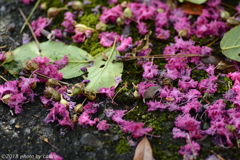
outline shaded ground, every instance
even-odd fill
[[[21,155],[23,159],[37,159],[36,155],[40,155],[40,159],[52,152],[55,152],[66,159],[81,159],[85,160],[89,159],[98,160],[106,159],[129,160],[133,158],[135,147],[129,147],[126,143],[127,135],[122,132],[115,124],[108,121],[111,125],[109,130],[106,132],[99,132],[95,127],[85,128],[76,125],[74,132],[55,123],[49,124],[45,124],[43,121],[47,115],[49,108],[44,108],[44,107],[40,100],[38,95],[35,99],[35,103],[23,105],[23,113],[16,115],[12,115],[8,106],[0,102],[0,153],[1,159],[18,158],[19,160]],[[143,113],[149,118],[144,120],[140,114],[134,119],[144,121],[158,121],[162,124],[156,132],[162,135],[160,138],[151,138],[151,144],[154,151],[154,157],[157,159],[182,159],[182,156],[178,152],[179,148],[185,144],[184,140],[176,140],[172,138],[172,128],[174,125],[174,118],[178,113],[162,112],[164,113],[158,112],[155,114],[146,114],[147,107],[140,101],[135,101],[131,100],[131,95],[124,95],[116,99],[116,102],[120,105],[116,106],[104,100],[97,114],[94,114],[100,119],[106,119],[105,115],[102,111],[106,108],[111,107],[124,110],[127,104],[131,109],[135,106],[137,111],[141,111],[137,106],[142,106]],[[22,38],[19,32],[24,22],[18,10],[18,7],[22,9],[27,16],[29,14],[33,6],[27,6],[20,2],[16,1],[9,2],[0,0],[0,47],[6,44],[8,45],[6,50],[10,48],[14,49],[22,44]],[[228,149],[228,150],[217,147],[212,143],[212,139],[209,137],[203,141],[198,143],[201,144],[200,159],[204,159],[211,154],[210,150],[213,150],[226,159],[239,159],[240,149],[234,148]],[[43,94],[44,85],[40,83],[35,91],[39,96]],[[32,17],[32,19],[37,19],[38,15],[42,15],[41,10],[37,10]],[[51,145],[43,141],[44,136],[53,145],[59,149],[54,149]],[[12,80],[15,78],[8,74],[2,75],[8,80]],[[133,118],[131,116],[135,115],[135,111],[126,116],[127,119]],[[80,82],[80,78],[71,80],[72,83]],[[203,122],[205,122],[206,126],[201,126],[203,130],[208,124],[203,117]],[[4,69],[0,67],[0,74],[4,74]],[[65,135],[60,135],[60,130],[64,131]],[[123,78],[129,78],[129,75],[125,74]],[[0,78],[0,85],[5,82]],[[30,33],[28,28],[26,27],[25,32]],[[16,128],[16,124],[20,126],[20,128]],[[99,97],[96,102],[100,102]],[[11,31],[6,32],[7,28]],[[124,66],[128,67],[129,63]],[[130,78],[137,78],[130,76]]]

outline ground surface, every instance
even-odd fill
[[[109,131],[105,132],[97,131],[96,127],[86,128],[81,127],[78,125],[73,132],[55,123],[51,124],[46,124],[43,122],[48,112],[49,108],[45,108],[38,97],[35,98],[35,103],[23,105],[23,113],[16,115],[12,115],[8,106],[0,102],[0,155],[0,159],[7,159],[16,157],[24,159],[37,159],[35,155],[39,155],[44,160],[43,156],[47,156],[49,153],[54,152],[66,159],[81,159],[85,160],[89,159],[98,160],[108,159],[125,160],[129,160],[133,158],[135,147],[131,147],[121,144],[126,144],[127,135],[122,133],[119,127],[117,129],[116,124],[110,122],[111,124]],[[24,22],[18,10],[18,7],[22,9],[27,16],[34,5],[27,6],[20,2],[15,0],[11,2],[0,0],[0,47],[6,44],[8,45],[7,50],[11,47],[14,49],[22,44],[22,38],[19,32]],[[161,127],[157,133],[161,133],[161,138],[152,138],[150,142],[154,151],[154,157],[157,159],[182,159],[182,156],[178,152],[179,148],[185,144],[184,140],[176,140],[172,138],[172,128],[174,125],[174,120],[175,114],[166,112],[161,113],[159,111],[157,119],[155,115],[150,115],[149,118],[156,118],[152,121],[157,121],[161,118]],[[211,154],[210,150],[213,150],[226,159],[239,159],[240,149],[236,148],[224,149],[217,147],[212,143],[212,139],[209,137],[198,144],[201,144],[200,159],[204,159]],[[100,119],[105,119],[104,108],[112,107],[124,110],[127,104],[130,108],[143,105],[141,101],[130,101],[126,94],[122,99],[117,97],[116,101],[119,105],[115,106],[111,103],[106,102],[102,103],[98,113],[94,115]],[[44,85],[39,84],[35,92],[39,95],[43,94]],[[36,10],[32,17],[34,19],[43,14],[40,10]],[[59,149],[54,149],[51,145],[43,141],[43,137],[47,138],[50,143]],[[8,80],[13,80],[14,78],[9,74],[5,74],[4,77]],[[80,78],[71,80],[72,83],[80,82]],[[65,135],[60,135],[60,129],[65,130]],[[4,69],[0,67],[0,74],[4,73]],[[12,30],[7,32],[6,31],[10,26],[12,26]],[[5,82],[0,78],[0,85]],[[30,33],[28,28],[26,27],[25,32]],[[20,128],[14,126],[19,124]],[[236,2],[232,2],[233,7]],[[128,118],[132,115],[130,114],[127,118]],[[147,110],[145,105],[145,110]]]

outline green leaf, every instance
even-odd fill
[[[109,48],[101,53],[100,53],[94,57],[94,65],[86,70],[89,72],[87,77],[84,78],[90,80],[90,81],[86,87],[87,89],[92,90],[97,93],[98,93],[98,89],[102,88],[103,87],[109,88],[113,86],[116,86],[116,83],[114,79],[116,76],[118,77],[122,75],[123,67],[123,63],[121,62],[114,62],[112,61],[116,59],[116,55],[119,55],[119,53],[115,46],[116,44],[115,42],[113,46],[114,47]],[[107,56],[107,60],[104,60],[104,56],[106,58]]]
[[[50,62],[54,62],[56,60],[61,60],[65,54],[68,58],[68,62],[66,66],[62,69],[58,71],[63,72],[63,78],[68,79],[72,78],[77,77],[85,73],[85,72],[81,71],[80,68],[88,65],[89,64],[88,60],[92,60],[93,58],[92,56],[85,51],[77,47],[70,45],[68,45],[68,46],[61,42],[47,41],[49,42],[44,42],[40,44],[41,52],[41,54],[39,51],[37,46],[35,42],[31,42],[18,48],[13,51],[14,57],[14,61],[8,64],[3,65],[5,69],[7,69],[11,74],[15,75],[14,72],[20,73],[19,72],[23,69],[22,68],[16,65],[16,63],[22,66],[25,66],[25,61],[33,59],[39,56],[40,55],[43,57],[48,57],[50,60]]]
[[[221,41],[220,46],[224,55],[230,59],[240,62],[240,55],[239,57],[240,49],[240,34],[239,29],[240,31],[240,26],[237,26],[235,27],[226,33],[224,35],[223,39]]]
[[[206,2],[208,0],[186,0],[186,1],[196,4],[202,4]],[[179,0],[179,2],[183,3],[185,0]]]
[[[195,4],[202,4],[206,2],[208,0],[186,0],[188,1]]]

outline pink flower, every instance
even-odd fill
[[[61,30],[55,29],[53,30],[56,37],[58,38],[62,38],[62,34]]]
[[[162,39],[165,40],[169,38],[170,36],[170,30],[165,30],[161,28],[156,28],[155,33],[155,34],[158,39]]]
[[[66,55],[64,55],[62,59],[57,61],[55,61],[53,62],[57,68],[58,70],[63,68],[67,65],[68,61],[68,59]]]
[[[26,78],[21,76],[20,79],[21,77],[21,82],[19,84],[20,89],[21,87],[21,92],[27,94],[29,94],[33,92],[31,89],[31,87],[32,87],[37,84],[34,83],[40,82],[38,81],[40,80],[36,78],[37,76],[35,73],[33,78]]]
[[[34,0],[22,0],[23,3],[27,5],[31,4],[30,3],[30,1],[32,1],[33,3]]]
[[[155,86],[155,84],[149,82],[143,81],[144,82],[140,82],[138,85],[138,89],[139,93],[143,96],[141,97],[144,97],[144,92],[145,94],[146,89],[152,86]]]
[[[45,160],[63,160],[63,158],[55,153],[56,152],[52,152],[47,156],[49,157]]]
[[[60,102],[56,102],[50,112],[47,116],[44,121],[45,123],[54,122],[56,120],[58,121],[60,125],[65,126],[71,127],[72,131],[74,129],[74,125],[70,118],[69,117],[69,113],[66,108],[65,105],[61,104],[58,103]],[[59,119],[57,115],[61,116],[63,118]]]
[[[112,31],[110,34],[108,30],[107,32],[103,32],[100,34],[99,34],[100,44],[105,47],[110,47],[113,45],[116,35],[117,37],[117,42],[120,42],[120,36],[116,33]]]
[[[108,126],[110,125],[106,124],[106,120],[103,120],[99,122],[97,126],[98,130],[102,130],[105,131],[110,127]]]
[[[200,123],[202,122],[199,122],[190,116],[190,114],[185,114],[184,116],[180,116],[180,115],[177,117],[175,122],[174,122],[175,124],[178,128],[190,131],[194,131],[199,130],[200,126]]]
[[[192,78],[185,76],[184,75],[180,81],[179,79],[178,85],[180,89],[181,87],[184,91],[188,91],[189,88],[196,88],[198,83],[198,81],[194,81]]]
[[[92,126],[95,125],[98,120],[98,118],[96,118],[92,121],[89,116],[87,112],[83,112],[79,117],[79,119],[78,120],[80,125],[88,125]]]
[[[10,108],[13,108],[15,112],[15,114],[18,114],[22,112],[22,108],[21,103],[23,103],[26,99],[23,95],[23,93],[18,93],[16,94],[15,94],[12,96],[11,97],[8,103],[8,106],[9,104]]]
[[[107,99],[112,99],[113,98],[115,93],[114,94],[115,89],[115,86],[110,87],[112,88],[107,88],[103,87],[99,89],[98,90],[100,94],[104,94],[109,98]]]
[[[178,128],[174,127],[172,131],[173,133],[173,137],[174,139],[181,138],[186,138],[186,132],[181,130]]]
[[[76,35],[72,36],[73,42],[76,43],[80,42],[84,42],[86,37],[85,33],[83,32],[76,31]]]
[[[99,19],[101,20],[99,21],[103,21],[102,22],[107,24],[108,23],[116,23],[116,19],[122,15],[123,13],[122,9],[120,5],[118,5],[110,9],[103,11],[103,12]]]
[[[212,76],[209,78],[201,80],[198,86],[200,90],[206,93],[213,94],[217,91],[218,84],[216,82],[214,85],[214,83],[217,79],[217,77]]]
[[[207,3],[207,5],[213,7],[217,7],[221,2],[221,0],[208,0]]]
[[[234,82],[236,80],[240,81],[240,72],[238,72],[230,73],[232,72],[228,73],[227,77],[231,78]]]
[[[138,138],[141,137],[151,131],[152,131],[152,127],[144,128],[143,129],[144,123],[142,122],[136,123],[133,121],[129,122],[131,121],[126,121],[121,127],[121,128],[125,133],[130,132],[132,133],[134,138]]]
[[[83,111],[89,114],[93,114],[96,113],[98,108],[99,108],[99,104],[94,102],[89,102],[84,106],[83,110],[85,110]]]
[[[64,17],[65,21],[60,25],[62,25],[66,28],[63,30],[69,33],[72,34],[74,33],[74,26],[76,22],[75,22],[73,18],[75,16],[70,12],[66,12],[64,15],[66,16]]]
[[[157,68],[158,66],[157,65],[153,65],[153,62],[147,62],[143,64],[144,73],[143,74],[143,78],[151,79],[158,74],[158,69]]]
[[[192,144],[191,146],[189,140],[187,140],[187,144],[184,146],[180,148],[179,153],[182,155],[186,155],[184,156],[189,155],[193,155],[192,149],[192,147],[194,151],[197,156],[199,155],[198,152],[200,150],[200,146],[197,142],[193,141],[191,141],[191,145]]]
[[[138,29],[140,34],[144,35],[148,32],[146,24],[143,22],[138,21],[137,24],[137,26],[136,26]]]
[[[154,111],[158,109],[160,109],[160,111],[163,111],[168,107],[164,104],[160,102],[162,101],[159,102],[155,100],[155,102],[151,101],[147,102],[146,104],[147,104],[149,108],[148,107],[148,111]]]
[[[128,46],[128,45],[132,44],[132,38],[131,37],[125,38],[124,39],[122,35],[121,38],[121,45],[116,48],[118,51],[123,52]]]
[[[108,0],[108,4],[113,5],[114,4],[118,4],[118,0]]]
[[[181,107],[181,111],[185,114],[189,113],[192,108],[193,110],[194,108],[195,112],[199,112],[202,106],[196,98],[194,99],[190,102],[186,104],[186,105]]]
[[[41,15],[37,21],[33,20],[31,24],[32,28],[33,29],[35,34],[37,38],[40,38],[41,34],[41,29],[43,29],[48,25],[48,21],[47,18],[42,18],[42,17]]]
[[[121,125],[125,123],[125,122],[126,121],[121,118],[126,114],[124,113],[128,110],[115,110],[114,114],[112,116],[112,120]]]

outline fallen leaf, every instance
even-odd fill
[[[33,59],[39,56],[40,55],[43,57],[48,57],[50,60],[50,62],[54,62],[56,60],[61,60],[65,54],[66,56],[67,54],[68,61],[67,65],[58,72],[63,72],[63,78],[68,79],[72,78],[77,77],[85,73],[79,69],[85,66],[87,66],[91,63],[87,60],[92,60],[93,58],[92,56],[85,51],[77,47],[70,45],[65,45],[64,43],[60,42],[49,41],[47,42],[40,43],[40,46],[42,50],[42,52],[40,53],[37,46],[35,42],[31,42],[22,46],[18,48],[13,51],[14,57],[14,61],[10,63],[6,64],[3,65],[4,68],[8,70],[10,74],[11,74],[15,76],[17,75],[14,73],[18,73],[23,69],[19,66],[24,66],[25,68],[25,61]]]
[[[135,153],[133,160],[152,160],[153,158],[153,154],[151,146],[146,136],[140,141],[140,142],[136,148]]]
[[[86,89],[92,90],[97,93],[98,93],[98,89],[99,89],[103,87],[109,88],[117,85],[116,81],[113,79],[116,77],[121,77],[123,69],[123,63],[121,62],[113,62],[116,58],[117,55],[119,55],[119,51],[116,48],[116,41],[112,47],[102,52],[106,54],[107,60],[103,60],[103,58],[102,53],[100,53],[94,57],[93,61],[94,61],[93,67],[87,68],[88,73],[88,77],[84,77],[84,79],[87,79],[91,81],[87,84]]]
[[[153,97],[156,93],[161,87],[159,86],[152,86],[148,88],[147,88],[145,92],[144,93],[144,98],[146,99],[150,98],[154,98]]]
[[[215,66],[216,68],[216,73],[222,73],[226,74],[230,72],[235,72],[236,70],[235,65],[233,63],[220,58],[212,55],[204,57],[202,57],[200,58],[203,63],[206,64],[211,64]]]
[[[149,48],[149,37],[151,34],[151,32],[149,32],[149,33],[145,35],[144,39],[141,41],[140,45],[137,46],[136,51],[136,52],[140,52]]]
[[[199,4],[189,3],[191,2],[186,2],[184,3],[179,7],[185,12],[185,13],[193,15],[201,15],[202,13],[202,9],[204,9],[204,6]]]
[[[220,43],[220,46],[224,55],[230,59],[240,62],[240,54],[239,56],[240,50],[240,43],[239,38],[240,40],[240,34],[239,29],[240,31],[240,25],[235,27],[226,33],[225,33],[223,38]]]

